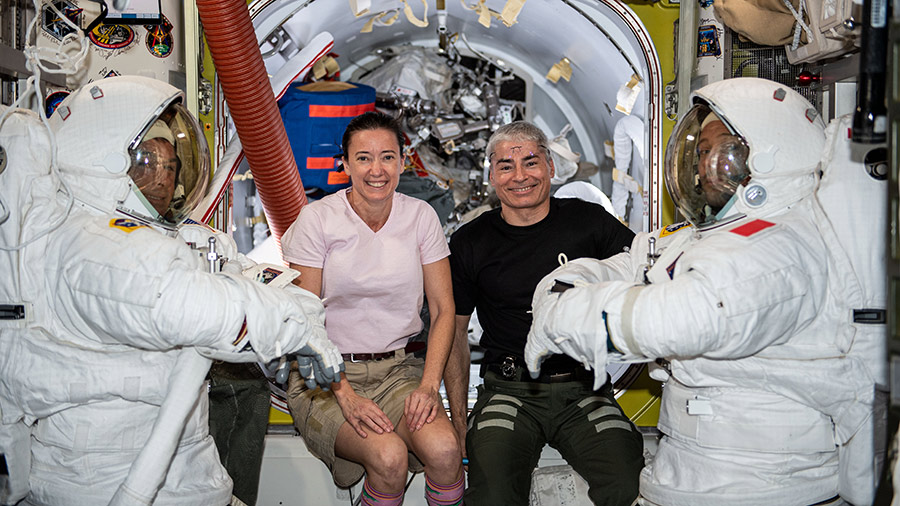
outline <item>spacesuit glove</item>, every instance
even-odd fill
[[[551,292],[547,294],[536,291],[533,301],[532,310],[532,325],[529,331],[524,351],[525,361],[532,377],[537,378],[540,372],[541,364],[545,358],[551,354],[566,354],[580,361],[589,369],[590,364],[585,354],[575,344],[569,337],[550,331],[547,322],[552,319],[561,295],[555,292]]]
[[[340,381],[340,374],[344,369],[344,364],[338,349],[322,333],[324,340],[312,339],[303,347],[295,352],[300,369],[300,373],[303,377],[308,387],[312,389],[318,386],[327,391],[332,383]]]
[[[317,378],[314,365],[316,363],[312,356],[308,356],[299,355],[296,357],[299,373],[303,378],[308,389],[313,390],[319,385],[316,380]],[[330,382],[329,384],[321,384],[323,390],[327,390],[330,386]]]
[[[591,258],[579,258],[567,262],[551,272],[537,284],[532,302],[533,306],[538,302],[537,298],[539,293],[545,297],[555,293],[561,293],[567,289],[576,286],[582,286],[608,280],[613,273],[599,260]]]
[[[532,377],[535,378],[539,377],[542,362],[551,354],[559,354],[563,352],[553,341],[550,337],[532,325],[527,336],[526,344],[524,350],[524,357],[526,365]]]

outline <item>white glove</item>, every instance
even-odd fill
[[[227,305],[237,307],[243,315],[246,332],[229,336],[227,341],[221,340],[207,346],[200,352],[209,358],[234,362],[245,362],[260,361],[265,364],[270,364],[285,355],[300,355],[312,357],[318,362],[321,370],[320,379],[335,378],[341,370],[342,362],[338,350],[327,338],[324,326],[325,313],[323,304],[317,296],[294,285],[289,285],[283,288],[274,288],[243,277],[220,273],[215,276],[215,287],[222,292],[216,296]],[[201,278],[194,281],[202,282],[206,278]]]
[[[608,335],[604,310],[609,302],[625,293],[632,283],[619,281],[603,282],[605,275],[601,261],[587,259],[577,259],[555,270],[539,282],[532,301],[532,323],[525,349],[525,362],[534,377],[539,374],[541,361],[551,353],[564,353],[584,364],[586,368],[594,369],[595,389],[600,387],[606,380],[606,368],[608,356]],[[574,287],[562,289],[559,282],[567,283]]]
[[[314,389],[317,385],[327,390],[331,384],[340,380],[340,372],[344,370],[344,365],[339,350],[327,337],[324,325],[325,315],[324,308],[320,299],[308,291],[289,284],[284,290],[297,298],[306,299],[302,304],[307,310],[306,314],[307,324],[306,338],[301,347],[285,351],[290,355],[296,355],[301,374],[309,387]]]
[[[548,320],[555,320],[554,316],[561,297],[560,293],[543,290],[537,290],[533,298],[532,309],[533,322],[527,337],[524,353],[524,359],[532,377],[536,378],[540,372],[541,362],[551,354],[566,354],[582,363],[588,369],[592,366],[587,356],[568,336],[549,331]],[[545,283],[543,280],[539,286]]]
[[[558,301],[562,293],[577,286],[584,286],[606,280],[610,276],[601,261],[593,258],[580,258],[568,262],[551,272],[538,283],[533,296],[532,305],[532,323],[525,349],[526,364],[534,378],[539,375],[541,362],[550,354],[566,354],[583,363],[586,368],[590,368],[589,355],[563,335],[548,331],[548,320],[554,312]]]
[[[580,258],[568,261],[543,278],[538,284],[535,291],[535,296],[540,292],[549,292],[557,281],[571,285],[583,286],[589,284],[597,283],[613,279],[621,279],[618,275],[610,271],[603,261],[591,258]]]

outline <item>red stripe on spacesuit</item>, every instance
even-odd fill
[[[758,219],[751,222],[732,229],[731,232],[747,237],[748,237],[760,231],[775,225],[776,224],[760,219]]]
[[[374,103],[342,106],[334,105],[309,105],[309,117],[354,117],[366,112],[375,110]]]
[[[335,161],[334,157],[307,157],[306,162],[306,169],[334,169],[335,165]]]

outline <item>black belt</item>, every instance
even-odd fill
[[[353,353],[341,354],[342,359],[346,362],[351,362],[378,361],[393,358],[398,350],[387,351],[389,352],[375,353]],[[407,353],[412,353],[425,348],[425,342],[409,342],[404,349]]]
[[[388,351],[390,352],[376,353],[355,353],[341,354],[342,359],[346,362],[378,361],[395,357],[395,351]]]
[[[576,366],[572,369],[557,371],[548,371],[542,370],[540,374],[537,378],[532,378],[526,367],[516,364],[508,359],[503,361],[487,364],[486,369],[496,374],[502,379],[508,381],[536,382],[541,383],[552,383],[582,381],[593,381],[593,373],[580,366]]]

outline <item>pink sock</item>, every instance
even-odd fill
[[[389,495],[376,491],[369,483],[367,478],[365,478],[362,492],[361,501],[362,506],[400,506],[403,502],[403,491],[395,495]]]
[[[464,473],[456,482],[448,485],[439,485],[435,483],[426,475],[425,496],[428,506],[458,506],[462,505],[463,494],[464,490]]]

